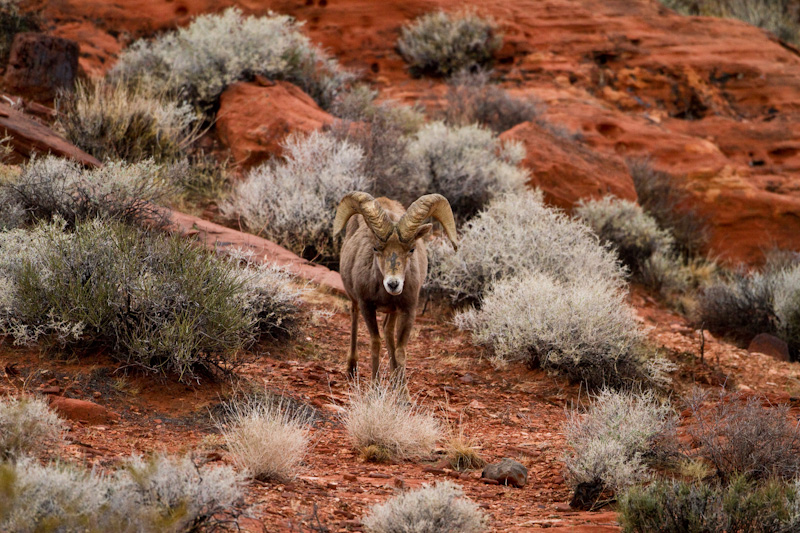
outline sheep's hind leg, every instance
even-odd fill
[[[351,379],[357,377],[358,366],[357,345],[358,323],[359,307],[357,301],[351,301],[351,340],[347,368],[347,374]]]

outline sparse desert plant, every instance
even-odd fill
[[[275,241],[308,259],[317,259],[330,264],[335,264],[340,246],[331,231],[336,207],[344,195],[355,190],[370,190],[369,180],[362,172],[363,152],[359,147],[347,141],[339,140],[328,134],[314,132],[307,136],[292,135],[285,141],[283,161],[273,161],[251,170],[245,180],[236,187],[228,201],[220,207],[226,216],[239,218],[250,231]]]
[[[219,204],[226,199],[230,191],[229,177],[230,173],[229,161],[218,162],[214,156],[199,151],[189,157],[180,159],[169,164],[167,173],[174,188],[174,201],[182,211],[202,208],[212,203]]]
[[[450,426],[448,429],[447,439],[444,446],[446,458],[452,468],[458,471],[467,471],[481,468],[486,465],[486,461],[480,456],[475,442],[465,434],[463,425],[459,423],[458,427]]]
[[[150,233],[120,224],[96,220],[77,224],[72,232],[65,232],[65,222],[57,221],[30,229],[0,233],[0,330],[20,344],[32,344],[41,339],[57,346],[70,346],[77,349],[98,345],[108,347],[111,354],[124,362],[149,369],[175,373],[182,379],[188,379],[198,369],[210,369],[235,365],[237,351],[255,341],[260,332],[285,331],[296,311],[297,291],[289,286],[286,273],[270,267],[243,268],[234,260],[220,259],[185,239]]]
[[[449,80],[446,98],[446,106],[443,111],[443,120],[450,126],[464,126],[476,123],[488,128],[499,134],[523,122],[534,120],[540,113],[541,104],[533,98],[515,98],[499,86],[490,83],[489,72],[480,70],[476,72],[462,71],[456,74]]]
[[[102,160],[119,160],[134,162],[149,158],[162,162],[177,158],[185,151],[197,135],[198,118],[190,104],[182,105],[150,93],[141,87],[103,81],[91,83],[78,82],[73,91],[61,93],[58,101],[60,126],[69,140],[90,154]]]
[[[20,0],[2,0],[0,3],[0,64],[5,65],[8,61],[13,41],[16,34],[23,32],[35,32],[41,30],[41,22],[38,16],[32,13],[22,13],[19,8]]]
[[[666,361],[646,348],[643,334],[634,318],[634,312],[625,302],[625,292],[611,283],[598,280],[564,283],[540,272],[531,272],[515,277],[506,278],[493,284],[483,298],[480,309],[470,309],[455,316],[458,328],[470,330],[476,343],[490,346],[496,359],[500,361],[518,360],[562,375],[593,388],[605,385],[617,388],[641,383],[663,387],[668,381],[666,371],[670,366]]]
[[[451,128],[439,121],[423,126],[408,145],[407,157],[416,167],[421,188],[420,194],[439,193],[448,199],[457,218],[461,220],[467,220],[478,212],[493,198],[504,193],[520,193],[529,179],[529,173],[518,165],[525,156],[524,146],[514,142],[501,142],[493,132],[475,125]]]
[[[756,334],[776,332],[776,319],[774,305],[774,276],[770,274],[733,272],[725,279],[720,279],[706,287],[699,299],[698,308],[700,322],[710,331],[744,342],[749,342]]]
[[[564,458],[568,481],[573,488],[577,489],[582,485],[597,486],[617,492],[648,477],[648,462],[673,453],[675,444],[674,435],[677,417],[670,406],[658,400],[652,392],[615,392],[604,388],[596,395],[584,414],[575,409],[569,412],[565,428],[566,438],[570,451]]]
[[[244,16],[238,8],[231,8],[220,14],[207,14],[196,17],[190,25],[164,34],[152,41],[139,40],[123,52],[111,72],[113,78],[149,87],[158,92],[164,92],[177,99],[184,99],[206,110],[212,107],[227,86],[237,81],[261,75],[271,79],[282,79],[297,84],[325,108],[330,104],[353,76],[340,68],[335,60],[328,58],[300,31],[301,25],[290,16],[271,14],[264,17]]]
[[[595,283],[622,288],[626,271],[621,268],[613,251],[599,244],[597,238],[587,226],[571,218],[559,210],[548,207],[543,203],[541,193],[537,191],[525,191],[518,194],[505,196],[494,200],[476,217],[469,221],[461,228],[458,252],[452,254],[448,244],[434,242],[431,246],[431,268],[428,284],[431,288],[446,291],[456,299],[478,300],[495,281],[530,272],[541,272],[562,283],[582,282],[589,286]]]
[[[502,43],[502,36],[498,33],[496,24],[490,19],[483,18],[474,13],[466,11],[450,15],[442,10],[421,16],[412,23],[403,27],[397,45],[398,51],[408,64],[410,72],[414,75],[450,76],[461,70],[473,70],[490,66],[492,62],[494,52],[499,49]]]
[[[797,6],[789,0],[661,0],[662,4],[684,15],[694,15],[709,16],[738,19],[771,32],[784,41],[797,43],[800,35],[800,26],[797,19]]]
[[[290,480],[294,478],[309,446],[309,431],[312,415],[310,411],[289,409],[282,399],[276,401],[266,395],[245,403],[234,403],[229,405],[225,417],[218,424],[236,464],[254,478],[261,480]]]
[[[774,289],[773,301],[775,316],[777,323],[777,332],[788,344],[790,353],[795,359],[800,358],[800,263],[779,271],[774,276]]]
[[[49,221],[56,215],[73,227],[78,221],[100,216],[125,222],[138,223],[144,222],[161,223],[165,220],[165,213],[157,204],[166,198],[170,190],[169,177],[163,168],[150,160],[129,164],[122,162],[110,162],[100,168],[88,170],[82,168],[78,163],[61,158],[49,156],[27,163],[17,178],[0,186],[7,203],[0,207],[3,211],[16,210],[25,214],[17,222]]]
[[[349,396],[349,403],[342,415],[342,422],[347,432],[349,439],[355,448],[362,451],[371,446],[377,447],[368,453],[385,453],[393,459],[411,459],[421,457],[431,453],[441,435],[441,426],[434,416],[417,404],[413,399],[409,400],[403,386],[389,381],[378,380],[368,385],[356,383],[352,386]]]
[[[424,486],[418,489],[407,491],[383,503],[372,507],[369,514],[363,519],[363,524],[369,533],[477,533],[487,530],[487,518],[474,502],[465,497],[460,487],[446,480],[433,486]]]
[[[31,533],[43,531],[98,533],[109,531],[132,533],[188,532],[209,529],[234,522],[237,515],[235,505],[241,496],[241,479],[230,467],[198,468],[188,457],[174,458],[156,456],[147,460],[137,457],[130,458],[112,475],[104,476],[93,470],[57,463],[43,466],[28,457],[13,463],[0,463],[0,491],[4,496],[0,503],[0,530],[16,533]]]
[[[780,533],[796,531],[800,528],[800,484],[772,480],[765,484],[756,484],[743,477],[737,477],[725,485],[671,480],[659,480],[649,485],[632,487],[619,500],[620,521],[626,533],[674,533],[731,531],[755,533]]]
[[[691,206],[691,195],[680,187],[680,180],[664,172],[655,170],[647,159],[634,159],[628,161],[628,167],[631,174],[640,204],[646,213],[655,219],[659,227],[671,233],[674,239],[677,253],[691,258],[701,254],[708,244],[709,230],[707,219]]]
[[[698,454],[713,465],[719,478],[725,481],[732,479],[739,475],[754,480],[762,480],[774,477],[793,479],[800,475],[800,428],[797,422],[790,421],[789,406],[785,404],[774,405],[766,403],[766,399],[755,396],[745,397],[737,393],[721,393],[713,399],[712,405],[705,405],[710,395],[697,391],[686,401],[695,421],[687,429],[699,446]]]
[[[7,397],[0,399],[0,460],[6,460],[15,458],[25,454],[33,455],[46,450],[54,443],[59,442],[64,426],[62,420],[50,409],[45,401],[39,398],[19,398]]]

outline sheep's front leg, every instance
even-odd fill
[[[362,304],[362,315],[366,323],[368,331],[370,335],[370,349],[372,361],[372,380],[376,382],[378,375],[379,363],[380,359],[381,341],[379,328],[377,320],[377,312],[375,307],[368,304]]]
[[[357,375],[358,360],[357,351],[358,317],[359,313],[359,306],[356,300],[351,300],[351,337],[350,350],[348,360],[347,371],[349,378],[355,378]]]
[[[406,347],[410,338],[414,323],[416,314],[415,310],[413,311],[399,313],[397,340],[397,346],[395,352],[395,363],[391,369],[396,379],[400,382],[405,381],[406,353]]]
[[[393,371],[396,366],[396,361],[395,357],[396,353],[395,330],[395,326],[397,317],[397,313],[391,313],[386,315],[383,330],[384,337],[388,350],[390,363],[390,367]]]

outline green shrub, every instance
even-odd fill
[[[410,72],[414,75],[450,76],[461,70],[474,70],[490,65],[495,51],[499,49],[502,43],[502,38],[498,33],[494,22],[469,12],[463,12],[452,15],[439,10],[422,16],[412,23],[403,27],[396,47],[409,66]]]
[[[544,205],[540,192],[527,191],[495,199],[477,216],[465,224],[459,231],[459,249],[454,254],[450,245],[434,241],[430,247],[430,272],[428,283],[429,288],[446,291],[456,299],[477,300],[498,280],[519,276],[531,271],[545,274],[557,282],[568,284],[579,280],[589,285],[596,283],[622,288],[626,271],[620,267],[613,251],[599,244],[596,237],[587,226],[570,218],[561,211]]]
[[[17,178],[0,186],[5,202],[0,208],[0,212],[16,214],[16,218],[7,225],[13,226],[40,220],[49,221],[56,215],[73,227],[79,221],[100,216],[129,223],[164,222],[165,213],[157,204],[165,199],[170,191],[169,177],[163,168],[148,160],[132,164],[121,162],[110,162],[98,169],[85,170],[76,162],[51,156],[40,159],[35,159],[26,164]]]
[[[301,25],[290,16],[271,14],[265,17],[244,16],[238,8],[231,8],[220,14],[208,14],[196,17],[189,26],[164,34],[151,42],[140,40],[124,51],[111,72],[112,77],[119,78],[186,100],[203,109],[208,109],[214,106],[220,94],[232,83],[259,75],[272,79],[282,79],[297,84],[324,107],[328,107],[353,76],[341,70],[335,60],[328,58],[300,32]]]
[[[41,465],[29,458],[13,463],[0,463],[0,530],[15,533],[50,531],[92,533],[108,532],[135,533],[187,532],[209,529],[235,521],[237,513],[235,506],[242,496],[241,479],[230,467],[198,468],[188,457],[174,458],[156,456],[147,460],[137,457],[128,458],[112,476],[104,476],[93,470],[61,464]]]
[[[800,25],[797,18],[798,14],[796,4],[790,0],[661,0],[662,4],[684,15],[697,15],[730,18],[738,19],[771,32],[784,41],[797,43],[800,36]]]
[[[464,126],[476,123],[488,128],[499,134],[523,122],[534,120],[540,115],[541,104],[533,98],[521,99],[510,96],[508,92],[496,85],[490,83],[488,71],[473,72],[461,71],[453,76],[448,83],[448,91],[446,97],[446,106],[443,112],[443,120],[450,126]]]
[[[691,207],[691,195],[679,186],[678,179],[666,173],[653,169],[648,160],[637,159],[628,161],[628,167],[632,177],[637,194],[639,203],[647,214],[654,218],[658,226],[673,235],[676,251],[681,255],[691,258],[699,255],[706,249],[710,235],[707,219]]]
[[[286,273],[267,267],[242,269],[232,260],[221,260],[187,240],[143,232],[121,224],[97,220],[78,223],[72,232],[64,232],[64,222],[59,220],[27,230],[16,230],[0,234],[0,331],[13,337],[18,344],[31,344],[42,338],[56,345],[85,349],[95,345],[107,347],[114,358],[149,369],[174,372],[182,379],[187,379],[199,368],[211,369],[234,364],[237,351],[253,342],[260,331],[276,332],[284,330],[295,312],[296,294],[288,285]]]
[[[331,230],[336,207],[343,196],[354,190],[371,190],[371,182],[362,172],[363,153],[360,148],[347,141],[341,141],[328,134],[314,132],[307,136],[292,135],[284,142],[284,155],[281,161],[273,160],[250,171],[245,180],[235,188],[230,198],[220,207],[226,216],[241,220],[248,230],[279,243],[307,259],[316,259],[331,265],[337,264],[339,245]]]
[[[4,65],[8,62],[14,38],[17,33],[26,32],[35,32],[41,30],[41,21],[37,15],[29,13],[21,13],[18,6],[20,0],[0,0],[0,64]]]
[[[747,274],[735,271],[726,279],[719,280],[705,288],[699,299],[699,320],[708,330],[747,343],[758,333],[776,333],[776,320],[773,300],[774,296],[774,280],[772,275],[757,273]]]
[[[402,493],[382,504],[374,505],[363,521],[366,530],[371,533],[478,533],[487,529],[487,518],[474,502],[465,497],[460,487],[446,480],[433,486],[427,486]]]
[[[101,81],[93,84],[78,83],[72,92],[62,94],[58,101],[60,126],[69,140],[85,151],[102,160],[108,159],[135,162],[150,158],[160,162],[172,160],[180,156],[194,139],[197,133],[198,118],[190,105],[180,105],[149,93],[145,88]]]
[[[0,398],[0,460],[6,460],[15,458],[25,454],[34,454],[48,450],[54,442],[59,442],[64,426],[60,418],[50,409],[44,400],[37,398],[20,398]]]
[[[689,483],[682,481],[658,481],[646,487],[634,487],[621,497],[619,506],[620,520],[624,532],[659,533],[712,533],[717,532],[780,533],[796,531],[800,528],[800,486],[797,482],[791,483],[773,481],[759,486],[739,476],[726,485],[713,485],[701,482]]]
[[[524,146],[515,142],[501,142],[493,132],[475,125],[451,128],[439,121],[421,127],[408,145],[407,158],[415,165],[418,183],[418,194],[437,193],[444,195],[449,201],[457,219],[468,220],[484,207],[494,197],[507,192],[521,193],[530,176],[519,164],[525,156]]]
[[[648,476],[648,463],[674,453],[677,417],[670,406],[659,401],[653,393],[615,392],[604,388],[595,397],[584,414],[574,409],[569,413],[565,427],[567,444],[571,450],[564,458],[569,484],[575,489],[582,485],[595,485],[618,493],[623,489],[640,481]]]

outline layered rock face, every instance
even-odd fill
[[[692,193],[697,209],[709,217],[712,225],[711,251],[728,262],[759,263],[766,247],[800,248],[800,51],[761,30],[738,21],[676,15],[653,0],[487,0],[476,6],[480,14],[492,16],[504,28],[504,45],[498,56],[497,69],[507,89],[518,94],[535,96],[547,104],[546,119],[575,134],[577,146],[568,147],[528,124],[516,132],[529,148],[528,165],[542,176],[533,178],[553,204],[568,208],[581,196],[609,192],[632,199],[631,179],[621,162],[628,158],[648,157],[654,167],[674,175]],[[441,80],[411,79],[394,48],[400,27],[409,20],[433,9],[458,10],[464,4],[450,0],[384,3],[370,0],[246,0],[236,3],[247,13],[265,14],[268,10],[291,14],[302,20],[311,39],[329,50],[344,66],[359,70],[389,98],[440,105],[443,89]],[[54,34],[80,41],[82,69],[98,75],[111,66],[118,51],[134,38],[188,23],[194,15],[227,7],[231,1],[195,0],[121,3],[110,0],[30,0],[25,6],[41,9]]]

